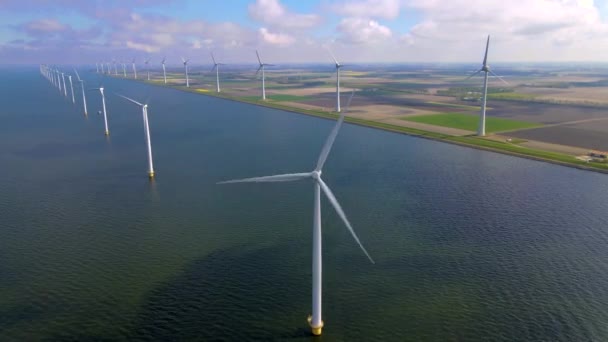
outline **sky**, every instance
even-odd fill
[[[161,60],[165,55],[169,64],[178,64],[182,56],[191,59],[193,64],[210,64],[212,50],[219,63],[256,63],[256,48],[266,63],[302,63],[331,62],[330,49],[341,63],[450,62],[481,62],[487,35],[491,35],[489,61],[504,62],[603,62],[608,60],[608,0],[223,0],[0,0],[0,64],[82,64],[100,61]]]

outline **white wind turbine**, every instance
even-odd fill
[[[165,61],[166,63],[166,57],[163,57],[163,60],[161,61],[163,72],[164,81],[165,85],[167,83],[166,74]]]
[[[343,112],[330,134],[322,150],[315,168],[312,172],[287,174],[267,176],[220,182],[219,184],[254,182],[287,182],[308,179],[312,179],[314,186],[313,241],[312,264],[312,315],[308,317],[308,321],[314,335],[320,335],[324,324],[322,318],[322,253],[321,249],[322,245],[321,226],[321,198],[320,193],[323,192],[332,205],[363,252],[373,264],[374,261],[363,246],[353,229],[342,208],[331,190],[321,178],[322,168],[330,152],[332,146],[340,128],[344,120],[344,114]],[[354,94],[354,91],[348,100],[346,112]]]
[[[465,79],[467,80],[475,76],[481,72],[484,72],[484,81],[483,86],[482,101],[480,113],[479,123],[478,125],[477,136],[485,136],[486,116],[487,89],[488,77],[488,73],[490,73],[501,80],[504,83],[508,85],[508,82],[507,82],[499,76],[492,72],[487,62],[488,52],[489,47],[490,35],[488,35],[487,39],[485,52],[482,67],[477,71]]]
[[[64,96],[67,97],[67,89],[65,79],[65,74],[62,72],[61,74],[63,82],[63,86]]]
[[[114,58],[112,62],[113,63],[115,75],[116,76],[118,75],[117,62]]]
[[[121,64],[122,64],[123,76],[125,78],[127,77],[126,68],[126,62],[123,60]]]
[[[189,82],[188,67],[188,63],[190,59],[186,59],[183,57],[181,57],[185,70],[186,82],[186,86],[189,87]]]
[[[105,101],[105,97],[103,85],[98,88],[94,88],[90,90],[99,90],[101,95],[102,101],[102,107],[104,116],[104,120],[105,130],[104,134],[107,136],[109,135],[108,123],[107,119],[107,115]]]
[[[133,58],[132,61],[132,67],[134,75],[134,79],[137,79],[137,75],[135,62],[135,58]]]
[[[100,62],[101,68],[101,73],[104,74],[105,73],[104,68],[104,63],[102,62]]]
[[[153,164],[152,151],[150,135],[148,119],[148,104],[143,104],[136,101],[123,95],[117,94],[119,96],[137,105],[141,106],[142,110],[143,120],[145,132],[145,136],[147,145],[148,161],[148,175],[150,179],[154,178],[155,174]]]
[[[261,59],[257,50],[256,51],[256,55],[259,63],[259,67],[256,72],[256,76],[261,69],[262,73],[262,99],[265,100],[266,100],[265,86],[265,67],[268,66],[273,66],[273,64],[262,63]]]
[[[76,69],[74,68],[77,78],[81,86],[82,91],[82,95],[84,112],[85,116],[88,115],[87,110],[86,96],[85,93],[84,80],[81,79]]]
[[[341,65],[337,60],[331,51],[332,50],[328,50],[335,63],[336,73],[336,104],[335,109],[336,113],[341,111],[340,102],[340,69],[345,65]]]
[[[150,73],[148,65],[150,60],[149,58],[147,59],[145,59],[145,64],[147,75],[147,80],[150,81]]]
[[[214,65],[211,71],[213,71],[215,68],[216,74],[216,90],[218,93],[222,90],[220,90],[219,77],[219,66],[221,65],[225,65],[222,63],[217,63],[214,57],[213,52],[211,52],[211,55]]]
[[[72,76],[70,75],[68,75],[69,82],[70,84],[72,99],[73,104],[75,104],[74,87],[73,89]]]
[[[107,70],[107,74],[110,75],[111,75],[111,64],[108,60],[108,62],[106,62]]]

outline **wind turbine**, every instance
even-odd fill
[[[166,72],[165,65],[166,57],[163,57],[163,60],[161,61],[163,72],[164,81],[165,85],[167,83],[166,76]]]
[[[99,73],[99,65],[96,61],[95,65],[96,63],[96,73]]]
[[[67,97],[67,91],[65,79],[65,74],[62,72],[61,74],[63,82],[63,86],[64,96]]]
[[[219,65],[225,65],[222,63],[217,63],[214,57],[213,52],[211,52],[211,55],[214,65],[211,71],[213,71],[215,68],[216,74],[216,90],[218,93],[222,90],[220,90],[219,77]]]
[[[74,70],[77,76],[77,78],[80,83],[82,91],[82,95],[84,112],[85,116],[88,115],[87,110],[86,96],[85,93],[84,82],[85,81],[80,78],[79,74],[75,68],[74,69]]]
[[[150,179],[154,178],[155,174],[153,166],[152,151],[151,144],[149,127],[148,120],[148,111],[147,113],[148,104],[143,104],[136,101],[123,95],[117,94],[119,96],[137,105],[141,106],[142,110],[143,120],[145,132],[145,136],[147,144],[148,160],[148,174]]]
[[[492,72],[487,62],[488,52],[489,47],[490,35],[488,35],[487,39],[485,52],[484,57],[481,68],[477,71],[465,79],[465,81],[475,76],[481,72],[484,72],[484,81],[483,86],[482,101],[480,113],[479,123],[478,125],[477,136],[485,136],[486,116],[487,89],[488,77],[488,72],[500,79],[505,84],[509,85],[510,84],[499,76]]]
[[[340,70],[343,66],[337,60],[331,51],[332,50],[328,50],[335,63],[336,73],[336,105],[335,109],[336,113],[341,111],[340,104]]]
[[[134,79],[137,79],[137,75],[135,62],[135,58],[133,58],[132,61],[132,66],[134,74]]]
[[[126,64],[124,60],[122,63],[123,75],[124,79],[125,78],[127,77],[126,70]]]
[[[256,76],[261,69],[262,73],[262,99],[265,100],[266,100],[265,86],[265,66],[273,66],[273,64],[262,63],[261,59],[257,50],[256,51],[256,55],[259,63],[259,67],[256,72]]]
[[[184,57],[181,57],[185,70],[186,82],[186,86],[189,87],[189,82],[188,69],[188,65],[189,59],[185,59]]]
[[[102,62],[100,62],[101,68],[101,73],[104,74],[105,73],[104,68],[104,63]]]
[[[98,87],[100,88],[94,88],[90,90],[99,90],[102,98],[102,105],[104,117],[105,131],[104,135],[108,136],[110,134],[109,133],[106,108],[105,101],[104,89],[103,86]]]
[[[72,76],[70,75],[68,75],[68,77],[71,89],[72,101],[74,105],[75,103],[75,99],[73,85],[72,80]]]
[[[149,62],[149,58],[147,59],[145,59],[145,64],[147,75],[147,80],[150,81],[150,72],[148,66]]]
[[[343,210],[333,193],[321,178],[322,168],[330,152],[332,146],[340,128],[344,120],[344,113],[342,113],[324,145],[314,170],[310,172],[300,173],[285,174],[250,178],[220,182],[219,184],[235,183],[266,182],[287,182],[308,179],[312,179],[314,186],[313,238],[312,267],[312,315],[308,317],[308,322],[312,330],[312,335],[320,335],[324,324],[322,318],[322,254],[321,249],[322,245],[321,226],[321,192],[323,192],[332,205],[363,252],[373,264],[373,260],[362,244],[354,231]],[[349,98],[346,110],[347,110],[354,93],[354,91]]]
[[[109,60],[107,63],[106,61],[107,70],[107,74],[110,75],[111,75],[111,66]]]
[[[114,58],[112,62],[114,66],[115,77],[116,76],[118,75],[117,64],[116,60]]]

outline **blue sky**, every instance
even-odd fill
[[[486,35],[492,34],[491,59],[499,61],[604,61],[608,56],[608,44],[607,0],[309,0],[232,0],[228,1],[162,0],[1,0],[0,5],[0,63],[89,63],[101,60],[142,58],[166,55],[177,63],[181,55],[192,56],[194,63],[206,63],[210,51],[228,63],[249,63],[256,48],[270,61],[283,63],[320,62],[327,60],[326,48],[331,48],[339,59],[351,62],[470,62],[478,60]]]

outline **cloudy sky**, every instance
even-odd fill
[[[166,57],[177,64],[181,55],[192,58],[193,63],[210,63],[209,51],[214,51],[217,58],[227,63],[255,63],[255,49],[259,49],[263,59],[269,63],[323,62],[331,58],[326,51],[329,46],[338,58],[346,62],[473,62],[481,59],[486,35],[492,35],[490,59],[498,62],[541,61],[608,61],[608,0],[224,0],[0,0],[0,63],[92,63],[99,60]]]

